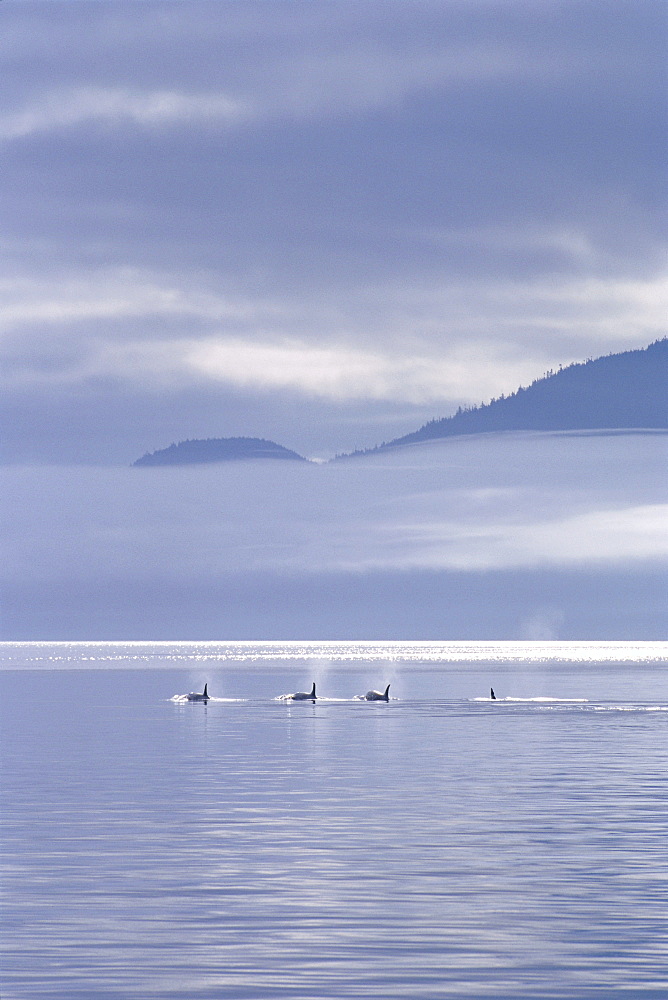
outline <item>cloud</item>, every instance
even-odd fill
[[[425,420],[512,390],[560,364],[643,345],[665,334],[666,290],[662,220],[663,174],[660,102],[664,76],[662,20],[656,3],[473,2],[240,4],[235,2],[170,4],[4,5],[0,52],[3,68],[3,109],[0,113],[5,198],[3,299],[4,401],[15,454],[99,454],[99,429],[115,398],[134,399],[134,435],[115,442],[115,457],[174,434],[217,433],[220,425],[262,426],[274,437],[290,426],[286,415],[310,404],[311,448],[330,450],[334,434],[319,429],[337,406],[338,427],[353,414],[361,429],[352,446],[410,431]],[[85,421],[61,406],[66,394],[89,401]],[[405,423],[378,424],[391,407],[403,410]],[[236,407],[233,418],[213,401],[216,393]]]
[[[453,440],[356,461],[324,465],[250,462],[199,467],[150,469],[65,467],[13,467],[3,469],[2,561],[0,571],[6,637],[25,636],[61,635],[67,621],[73,636],[104,636],[162,637],[192,635],[275,638],[388,635],[461,637],[646,636],[663,635],[668,512],[664,498],[665,436],[592,437],[517,434],[483,436],[484,440]]]
[[[219,293],[178,276],[139,268],[106,268],[88,272],[76,271],[49,279],[30,275],[16,275],[0,281],[0,294],[4,297],[0,331],[34,325],[47,329],[84,321],[94,321],[175,317],[187,320],[198,319],[218,322],[222,320],[249,321],[278,312],[278,304],[265,301],[244,299]]]
[[[367,351],[345,342],[321,346],[297,340],[289,340],[276,343],[253,343],[232,340],[222,341],[202,341],[184,350],[184,365],[214,381],[265,390],[288,389],[300,394],[334,400],[399,401],[417,404],[442,400],[460,394],[471,369],[471,351],[448,348],[439,356],[432,345],[424,345],[430,353],[416,354],[395,344],[385,352],[380,345],[375,351]],[[487,359],[488,371],[478,371],[477,386],[499,382],[502,370],[497,353],[490,344]]]
[[[502,44],[491,39],[475,43],[452,42],[445,44],[439,42],[402,49],[393,41],[383,44],[378,40],[361,41],[346,40],[335,50],[297,53],[289,60],[270,67],[271,86],[263,88],[264,114],[268,116],[336,116],[384,109],[393,109],[413,96],[436,90],[444,94],[467,85],[493,85],[508,80],[525,83],[563,80],[569,75],[587,67],[584,57],[576,56],[567,68],[559,58],[548,52],[527,54],[510,44]]]
[[[211,281],[142,269],[107,269],[49,280],[23,276],[5,279],[0,288],[3,297],[4,385],[6,390],[82,384],[93,378],[111,378],[132,386],[226,386],[264,392],[286,392],[326,400],[390,401],[446,406],[452,401],[479,402],[529,383],[554,364],[552,342],[570,345],[558,354],[560,364],[601,354],[601,345],[616,343],[619,348],[643,346],[662,335],[668,304],[668,281],[662,276],[644,280],[565,279],[527,284],[489,280],[411,284],[348,287],[345,299],[321,291],[309,295],[253,296],[244,288],[222,291]]]
[[[250,110],[243,102],[223,94],[192,94],[170,90],[135,91],[119,87],[86,86],[51,90],[39,95],[23,108],[0,116],[0,139],[10,140],[65,128],[106,123],[117,127],[127,123],[154,129],[186,123],[190,126],[214,123],[218,125],[231,125],[248,118]]]
[[[523,571],[657,569],[668,565],[668,506],[662,501],[665,437],[659,436],[602,439],[519,434],[486,436],[480,441],[454,440],[375,457],[323,466],[282,463],[238,463],[200,467],[156,469],[10,469],[3,472],[8,509],[3,574],[20,580],[101,574],[119,579],[151,573],[169,580],[204,579],[226,573],[277,573],[462,572]],[[616,472],[622,466],[633,479],[619,496]]]
[[[548,51],[525,53],[517,45],[503,44],[491,39],[475,43],[450,42],[399,48],[394,41],[342,39],[333,47],[319,37],[316,51],[302,40],[295,50],[274,48],[266,62],[248,69],[241,63],[225,89],[210,86],[202,91],[141,84],[142,65],[133,68],[134,86],[48,84],[15,101],[15,108],[0,115],[0,140],[16,140],[64,129],[105,125],[116,129],[129,124],[150,130],[180,126],[193,130],[203,127],[236,127],[251,123],[267,123],[275,119],[332,118],[388,109],[393,110],[412,97],[435,91],[443,94],[466,85],[491,85],[506,81],[522,84],[564,81],[591,69],[591,55],[573,53],[568,62]]]
[[[630,565],[655,562],[662,565],[668,558],[668,505],[652,504],[643,506],[589,511],[553,520],[527,521],[512,524],[451,522],[381,525],[369,532],[379,540],[376,555],[372,541],[362,568],[394,567],[470,571],[482,571],[543,566],[561,567]],[[358,560],[352,559],[347,568],[360,567]]]
[[[284,392],[331,401],[379,401],[418,404],[443,401],[476,388],[481,396],[490,395],[489,390],[507,384],[523,369],[520,362],[504,366],[492,343],[484,353],[480,347],[469,349],[448,348],[438,357],[434,353],[412,354],[399,348],[365,350],[350,343],[333,341],[321,346],[295,338],[282,338],[264,342],[227,336],[142,340],[135,336],[118,340],[92,334],[76,343],[69,337],[53,340],[50,351],[44,344],[37,354],[7,352],[5,385],[15,390],[82,385],[92,379],[111,379],[130,386],[173,388],[211,384],[262,392]],[[480,363],[475,380],[469,377],[474,353],[480,353]],[[526,364],[524,370],[529,376],[532,367]]]
[[[37,71],[5,93],[6,105],[14,108],[0,117],[0,138],[18,139],[62,129],[104,123],[116,127],[126,122],[149,130],[184,125],[192,129],[213,124],[225,127],[289,119],[332,119],[398,109],[429,94],[446,100],[466,90],[512,88],[516,90],[574,91],[578,96],[606,90],[608,79],[637,82],[656,71],[652,52],[661,46],[654,26],[655,4],[636,3],[633,30],[624,31],[624,5],[608,1],[603,10],[592,1],[580,9],[548,2],[540,9],[525,3],[412,4],[407,8],[370,1],[356,4],[314,3],[287,6],[191,3],[187,6],[139,3],[129,12],[116,3],[69,9],[56,19],[50,11],[8,15],[0,56],[10,63],[15,51],[23,51]],[[552,19],[553,33],[545,30]]]

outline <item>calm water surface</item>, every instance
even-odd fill
[[[1,645],[3,956],[0,984],[3,1000],[114,998],[177,1000],[342,1000],[346,998],[647,998],[668,998],[668,660],[656,647],[597,661],[595,648],[578,662],[525,649],[515,656],[468,644],[469,653],[390,648],[298,650],[291,659],[284,651],[233,647]],[[300,703],[275,700],[282,693],[308,689],[314,679],[322,700]],[[172,699],[207,682],[214,698],[205,705]],[[354,696],[392,682],[388,704],[357,701]],[[487,699],[492,683],[499,700]]]

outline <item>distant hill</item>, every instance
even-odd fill
[[[668,339],[664,338],[645,348],[609,355],[549,372],[526,387],[482,405],[458,409],[453,416],[431,420],[417,431],[355,454],[368,454],[408,444],[457,435],[516,430],[556,430],[668,428]]]
[[[251,459],[271,459],[294,460],[303,462],[307,460],[295,452],[268,440],[246,437],[234,437],[197,440],[187,440],[171,445],[167,448],[146,454],[134,462],[133,466],[152,466],[194,464]]]

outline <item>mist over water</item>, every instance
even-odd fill
[[[668,986],[665,910],[666,777],[668,762],[668,650],[664,644],[441,644],[403,644],[92,644],[1,644],[4,881],[2,995],[12,1000],[156,997],[177,1000],[261,998],[506,998],[665,997]],[[319,700],[300,703],[276,700],[283,693],[309,689],[315,679]],[[389,703],[360,702],[355,697],[391,682]],[[206,684],[212,697],[206,704],[173,700]]]
[[[394,639],[653,639],[665,637],[666,539],[665,475],[667,434],[634,435],[488,434],[430,442],[384,454],[327,464],[240,462],[166,468],[8,467],[3,470],[6,511],[0,579],[4,605],[0,633],[5,640],[153,638]]]

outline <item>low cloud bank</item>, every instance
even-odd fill
[[[254,462],[153,469],[85,468],[14,468],[5,470],[6,522],[2,587],[5,598],[4,638],[39,638],[80,637],[211,638],[370,637],[370,623],[396,637],[400,621],[407,637],[448,638],[479,636],[586,638],[609,637],[660,638],[663,621],[656,581],[666,579],[668,549],[663,484],[668,435],[588,436],[547,434],[494,434],[438,442],[325,466]],[[600,597],[611,587],[617,596],[609,604]],[[136,595],[146,593],[144,620]],[[623,608],[622,594],[634,594],[633,604]],[[587,587],[574,587],[573,580],[588,578]]]

